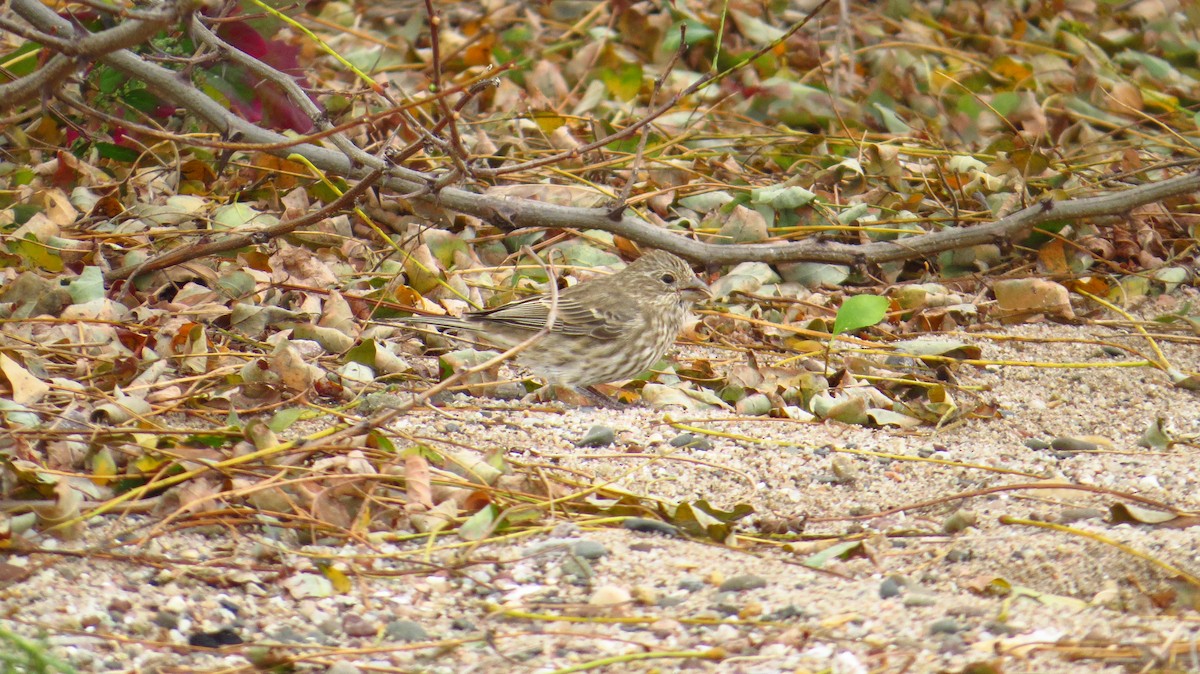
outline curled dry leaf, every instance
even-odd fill
[[[992,287],[997,300],[998,309],[997,317],[1007,323],[1022,322],[1046,315],[1067,319],[1073,319],[1075,315],[1071,306],[1068,289],[1056,282],[1035,278],[997,281]]]

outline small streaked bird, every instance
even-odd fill
[[[556,321],[543,339],[518,354],[517,362],[551,385],[582,387],[631,378],[653,367],[672,345],[692,304],[712,296],[707,286],[680,257],[654,249],[615,274],[582,282],[558,292]],[[542,294],[486,310],[466,313],[461,318],[437,316],[412,316],[391,321],[435,326],[479,334],[497,347],[510,348],[539,332],[547,323],[552,301],[551,294]]]

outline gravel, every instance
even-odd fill
[[[633,655],[612,672],[959,671],[970,664],[999,660],[1003,672],[1120,672],[1118,650],[1073,661],[1055,649],[1081,642],[1136,646],[1135,653],[1161,653],[1164,642],[1176,645],[1175,667],[1200,669],[1187,651],[1200,641],[1199,590],[1152,563],[1095,539],[1035,524],[1062,524],[1116,542],[1194,574],[1200,572],[1200,528],[1108,523],[1110,507],[1125,500],[1111,493],[1055,488],[1054,481],[1134,494],[1187,511],[1200,511],[1200,454],[1192,442],[1155,452],[1137,444],[1142,432],[1159,417],[1178,436],[1200,433],[1198,393],[1173,387],[1165,374],[1148,368],[1035,368],[958,366],[958,381],[998,405],[1000,417],[908,431],[737,416],[732,410],[695,413],[644,408],[579,410],[455,396],[439,412],[413,411],[391,428],[570,474],[579,482],[632,492],[664,508],[703,500],[719,511],[749,504],[755,513],[736,522],[723,545],[690,537],[643,509],[641,519],[595,526],[583,516],[487,543],[384,535],[339,546],[305,545],[289,529],[161,529],[149,544],[116,543],[161,520],[147,515],[108,516],[91,521],[79,541],[37,540],[36,549],[10,550],[6,562],[25,572],[0,589],[6,628],[49,645],[49,651],[83,671],[186,671],[247,667],[251,658],[296,657],[299,671],[548,672],[608,657]],[[983,358],[998,361],[1111,364],[1117,360],[1086,339],[1146,345],[1106,327],[1031,325],[963,337],[983,347]],[[1160,343],[1179,370],[1200,371],[1200,351],[1194,344]],[[947,501],[952,495],[1044,481],[1044,488],[999,491]],[[351,580],[340,592],[324,568],[338,569]],[[608,431],[597,447],[584,444],[598,427]]]

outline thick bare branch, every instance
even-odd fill
[[[22,36],[42,43],[45,48],[60,51],[42,68],[27,76],[0,86],[0,111],[7,110],[54,88],[78,66],[119,50],[145,42],[167,26],[193,10],[194,4],[189,0],[163,2],[158,12],[144,14],[142,18],[128,20],[112,28],[80,37],[76,28],[65,20],[49,23],[32,23],[43,33],[21,30],[5,17],[0,27],[20,32]],[[31,19],[16,7],[17,3],[13,7],[27,20]],[[43,7],[46,12],[58,19],[50,10]]]
[[[498,200],[487,200],[510,226],[597,229],[612,232],[651,247],[664,249],[696,262],[712,264],[732,264],[751,260],[771,262],[808,261],[838,264],[872,264],[925,257],[944,251],[1017,238],[1041,223],[1123,214],[1136,207],[1200,190],[1200,173],[1194,170],[1187,174],[1121,191],[1086,198],[1058,201],[1047,200],[991,223],[950,229],[891,241],[855,244],[809,240],[791,243],[715,244],[691,240],[635,217],[627,216],[616,222],[609,220],[605,210],[567,207],[541,203],[526,207],[526,202],[517,200],[493,206]],[[479,194],[460,200],[457,191],[445,190],[439,203],[452,209],[479,214]]]

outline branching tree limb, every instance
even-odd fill
[[[161,4],[158,11],[122,23],[110,29],[94,33],[83,31],[64,20],[35,24],[42,32],[29,31],[4,16],[0,16],[0,29],[14,32],[57,52],[44,66],[31,74],[0,86],[0,112],[28,101],[43,93],[48,94],[78,67],[101,56],[146,42],[157,33],[193,10],[193,3],[185,0],[172,0]],[[59,18],[43,6],[52,17]],[[24,18],[29,19],[18,9]]]

